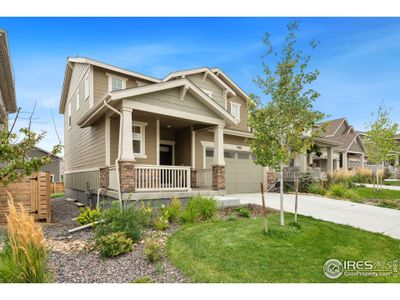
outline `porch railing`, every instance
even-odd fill
[[[212,186],[212,169],[196,169],[196,187],[201,188],[211,188]]]
[[[191,180],[190,173],[190,167],[180,166],[167,166],[145,165],[135,165],[135,174],[136,186],[135,191],[190,191],[191,189],[190,184]]]

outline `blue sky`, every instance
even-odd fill
[[[32,110],[34,102],[37,102],[34,128],[47,130],[47,138],[39,146],[50,149],[57,141],[51,117],[53,111],[61,138],[63,133],[63,116],[57,113],[66,60],[68,56],[85,56],[149,75],[161,78],[174,70],[203,66],[220,67],[248,93],[254,93],[267,99],[253,82],[254,76],[262,74],[260,57],[264,50],[261,40],[266,31],[270,32],[273,43],[279,45],[286,32],[286,25],[291,18],[0,18],[0,27],[8,31],[11,55],[15,74],[18,105],[26,112]],[[382,101],[391,109],[391,118],[400,123],[400,18],[302,18],[298,45],[305,48],[309,39],[316,38],[321,44],[312,54],[312,67],[318,68],[321,73],[314,87],[322,94],[314,106],[334,118],[345,116],[358,130],[363,130],[366,122]]]

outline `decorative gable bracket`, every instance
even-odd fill
[[[186,94],[189,88],[188,85],[185,85],[181,87],[180,92],[180,100],[183,101]]]

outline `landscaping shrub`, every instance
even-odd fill
[[[146,222],[145,218],[141,210],[137,209],[132,206],[121,210],[119,203],[116,201],[112,203],[111,208],[102,211],[101,218],[105,221],[96,225],[95,233],[97,238],[108,235],[112,233],[121,232],[125,233],[127,237],[131,239],[135,242],[139,240],[141,236],[142,230]]]
[[[310,185],[314,183],[314,179],[313,178],[312,173],[308,172],[303,172],[305,173],[300,173],[299,180],[299,186],[298,188],[299,192],[305,193],[308,192],[309,188]]]
[[[116,232],[100,237],[96,240],[96,246],[100,253],[104,257],[113,257],[121,255],[132,251],[132,246],[133,242],[132,239],[128,238],[124,232]]]
[[[161,256],[161,245],[160,241],[154,238],[147,238],[144,243],[144,253],[146,257],[146,259],[150,262],[155,262],[160,260]]]
[[[181,218],[182,222],[187,223],[191,223],[196,221],[207,220],[214,218],[216,214],[217,210],[217,204],[215,199],[211,197],[196,196],[190,199],[185,209],[182,213]]]
[[[78,224],[83,225],[90,224],[100,220],[101,215],[100,208],[93,209],[93,210],[88,207],[86,208],[81,208],[81,211],[77,219]]]
[[[345,185],[341,184],[333,184],[330,189],[329,194],[329,195],[334,197],[343,198],[346,192],[347,188]]]
[[[236,208],[237,215],[244,218],[250,218],[250,210],[247,208],[243,207],[240,207]]]
[[[9,194],[9,213],[7,217],[7,235],[2,253],[0,253],[0,282],[9,283],[41,283],[50,281],[51,275],[47,268],[47,257],[45,241],[41,227],[35,223],[33,217],[27,213],[21,204],[18,210],[14,205],[13,200]]]
[[[322,185],[317,183],[313,183],[309,186],[308,191],[309,193],[321,195],[325,195],[326,193],[326,191]]]
[[[355,190],[349,189],[347,189],[344,194],[343,198],[346,199],[356,200],[360,199],[360,197]]]
[[[357,168],[357,169],[353,171],[352,182],[357,183],[373,183],[373,170],[365,168]]]
[[[163,208],[162,207],[162,211],[167,213],[169,222],[175,222],[179,221],[181,211],[181,207],[182,205],[180,200],[178,197],[174,197],[173,199],[172,197],[171,203],[167,206]]]
[[[164,230],[168,228],[169,227],[168,214],[167,212],[163,212],[162,215],[157,218],[154,222],[154,227],[159,230]]]
[[[142,215],[143,219],[143,224],[146,226],[148,226],[152,223],[153,215],[154,210],[152,206],[148,205],[145,204],[144,201],[141,201],[141,205],[140,209],[139,209]]]

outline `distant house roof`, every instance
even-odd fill
[[[0,28],[0,79],[1,77],[0,84],[0,89],[6,110],[6,112],[11,113],[16,111],[17,109],[15,90],[14,78],[13,71],[9,49],[7,35],[6,31]]]
[[[320,123],[317,125],[321,126],[325,125],[325,129],[323,133],[324,138],[325,137],[332,136],[336,133],[337,130],[344,121],[346,121],[346,118],[343,117],[343,118],[336,119]]]
[[[355,139],[359,138],[360,143],[363,148],[364,148],[364,146],[361,140],[359,133],[354,132],[354,133],[345,134],[336,136],[329,137],[325,137],[324,139],[340,143],[340,146],[337,147],[338,150],[347,151],[354,141]]]
[[[400,133],[394,135],[394,139],[399,140],[400,138]]]
[[[55,158],[63,160],[61,159],[63,158],[57,155],[52,155],[50,151],[47,150],[37,146],[36,145],[33,149],[37,150],[46,154],[46,155],[50,154]]]

